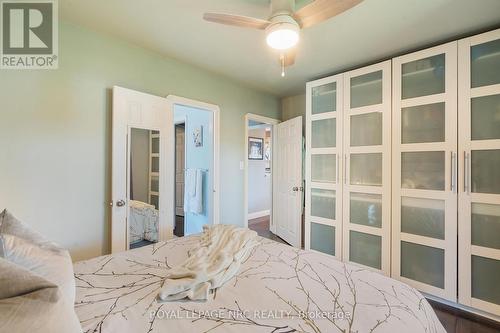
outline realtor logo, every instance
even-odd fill
[[[1,34],[0,68],[5,69],[56,69],[58,66],[58,27],[57,4],[56,0],[22,1],[5,0],[0,2]]]

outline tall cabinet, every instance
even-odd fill
[[[393,162],[392,223],[392,276],[420,290],[456,302],[457,252],[457,80],[457,41],[393,59],[393,141],[392,158]]]
[[[500,317],[500,29],[405,55],[377,64],[307,83],[306,144],[306,181],[305,248],[336,256],[341,260],[373,269],[402,281],[428,294]]]
[[[460,157],[459,198],[459,286],[458,293],[460,303],[492,313],[500,315],[500,30],[490,32],[459,41],[459,62],[458,67],[459,89],[459,153]]]

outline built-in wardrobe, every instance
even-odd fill
[[[398,57],[373,65],[307,83],[306,140],[306,201],[305,247],[375,270],[404,282],[430,295],[500,317],[500,29]]]

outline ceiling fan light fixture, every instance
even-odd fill
[[[271,24],[266,30],[266,41],[269,46],[274,49],[281,50],[285,50],[294,47],[298,42],[300,38],[299,35],[300,27],[291,17],[287,16],[288,19],[285,21],[281,21]]]

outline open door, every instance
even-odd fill
[[[158,218],[153,220],[157,235],[153,235],[157,241],[167,240],[172,233],[174,211],[173,190],[174,185],[173,160],[173,126],[173,118],[167,99],[119,87],[113,87],[112,143],[112,189],[110,207],[111,205],[111,249],[112,253],[124,251],[130,248],[131,238],[129,226],[130,204],[139,202],[143,206],[151,207]],[[138,168],[131,163],[132,157],[138,155],[131,150],[132,134],[140,131],[145,131],[149,134],[148,138],[154,138],[156,142],[148,141],[137,151],[149,153],[149,166],[144,174],[146,195],[138,199],[139,186],[132,175],[132,168],[137,175]]]
[[[303,192],[302,173],[302,117],[300,116],[274,126],[275,139],[274,143],[275,151],[273,159],[273,164],[275,172],[273,195],[274,204],[273,211],[273,220],[276,226],[276,234],[292,246],[299,248],[301,247],[302,217],[302,196]]]

